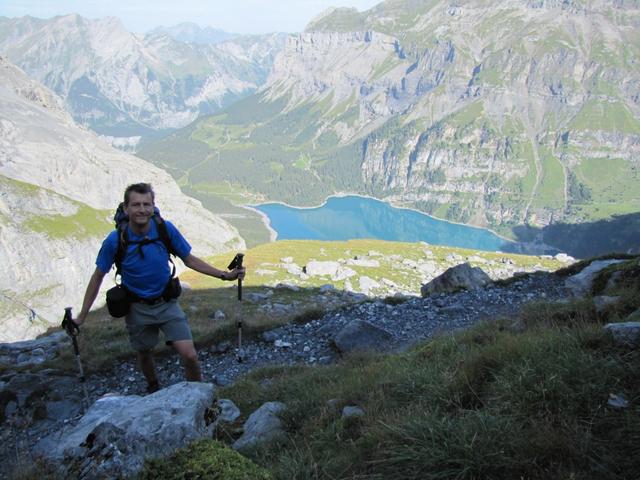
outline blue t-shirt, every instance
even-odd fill
[[[126,288],[142,298],[156,298],[162,294],[171,276],[171,267],[169,263],[169,254],[159,235],[155,221],[151,219],[149,232],[141,236],[135,234],[127,225],[127,235],[128,241],[127,252],[122,262],[121,268],[122,282]],[[113,266],[118,246],[118,231],[114,230],[104,240],[96,261],[96,267],[106,275]],[[180,258],[184,259],[190,254],[191,246],[171,222],[165,221],[171,243]],[[137,244],[132,242],[141,241],[145,239],[158,240],[144,245]]]

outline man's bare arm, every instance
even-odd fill
[[[200,273],[224,280],[234,280],[238,278],[244,278],[245,270],[244,268],[227,271],[221,270],[215,267],[195,256],[190,254],[183,259],[186,266]]]
[[[86,317],[98,294],[102,282],[106,274],[102,272],[99,268],[96,268],[90,279],[86,289],[81,310],[74,322],[79,325],[85,321]]]

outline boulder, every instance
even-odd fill
[[[346,263],[351,266],[366,267],[372,268],[376,268],[380,267],[380,263],[378,260],[365,258],[357,258],[355,259],[349,259]]]
[[[640,308],[639,308],[628,316],[625,320],[627,322],[640,322]]]
[[[597,312],[602,313],[609,305],[614,305],[620,300],[620,296],[608,296],[603,295],[599,296],[593,297],[593,301]]]
[[[632,347],[636,348],[640,347],[640,322],[625,322],[621,323],[611,323],[604,326],[605,330],[609,331],[612,335],[615,343],[620,346]]]
[[[69,338],[65,332],[61,331],[33,340],[29,340],[10,343],[0,343],[0,365],[15,366],[19,367],[40,364],[47,360],[52,359],[58,356],[60,349],[67,348],[71,348]]]
[[[361,417],[365,416],[365,412],[364,411],[361,407],[357,406],[345,406],[342,411],[342,413],[341,417],[344,418]]]
[[[211,436],[213,431],[212,423],[216,418],[214,405],[215,391],[213,384],[190,382],[180,382],[145,397],[135,396],[105,396],[94,403],[77,425],[61,432],[56,432],[41,440],[34,449],[35,454],[55,467],[60,478],[69,478],[72,472],[78,472],[79,478],[133,478],[143,468],[145,459],[164,457],[198,439]]]
[[[46,370],[36,373],[21,373],[3,377],[0,388],[0,422],[10,419],[17,424],[24,423],[54,422],[71,418],[78,414],[82,411],[82,390],[77,377],[67,376],[53,370]],[[65,395],[61,392],[74,392]]]
[[[394,338],[392,334],[386,330],[376,326],[368,322],[360,320],[352,320],[332,339],[332,343],[341,354],[357,351],[385,351],[393,344]]]
[[[340,266],[336,271],[336,273],[331,277],[333,281],[340,281],[354,276],[357,275],[357,272],[350,268]]]
[[[590,293],[592,288],[593,280],[596,274],[605,268],[611,265],[623,262],[625,260],[619,260],[614,259],[610,260],[596,260],[576,274],[567,278],[565,281],[565,286],[573,297],[579,297],[584,296]]]
[[[241,413],[239,409],[232,400],[228,399],[220,399],[217,401],[217,405],[220,410],[220,412],[215,421],[213,426],[217,426],[221,423],[232,423],[239,418]]]
[[[565,253],[557,253],[554,258],[558,261],[564,263],[571,263],[575,262],[575,259]]]
[[[286,410],[286,405],[280,402],[267,402],[249,416],[244,425],[244,430],[243,435],[231,446],[236,450],[244,452],[284,439],[285,433],[282,427],[282,422],[278,416],[278,414]]]
[[[424,298],[434,294],[453,292],[463,289],[474,289],[483,287],[492,282],[491,278],[479,267],[473,267],[468,263],[464,263],[451,268],[421,287],[421,293]]]
[[[290,274],[295,275],[299,275],[303,273],[303,268],[298,265],[294,263],[283,263],[285,264],[281,264],[281,267]]]
[[[367,294],[371,293],[372,290],[380,288],[380,284],[372,278],[365,276],[361,276],[359,279],[359,288],[362,293]]]
[[[305,269],[305,273],[310,276],[321,276],[326,275],[331,276],[335,276],[340,266],[339,262],[333,261],[317,261],[313,260],[308,262]]]

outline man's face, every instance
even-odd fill
[[[131,192],[129,198],[129,202],[124,211],[129,215],[130,222],[137,227],[145,227],[149,222],[154,210],[154,205],[151,193],[142,194],[135,192]]]

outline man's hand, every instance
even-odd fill
[[[62,326],[65,330],[69,336],[76,337],[79,333],[79,324],[71,318],[70,314],[67,318],[66,315],[63,321]]]
[[[224,273],[224,280],[232,281],[238,279],[242,280],[245,276],[246,272],[246,268],[244,267],[240,267],[242,268],[236,268],[230,271]]]
[[[84,323],[84,322],[86,319],[86,313],[80,312],[77,317],[77,318],[73,320],[75,324],[79,326]]]

